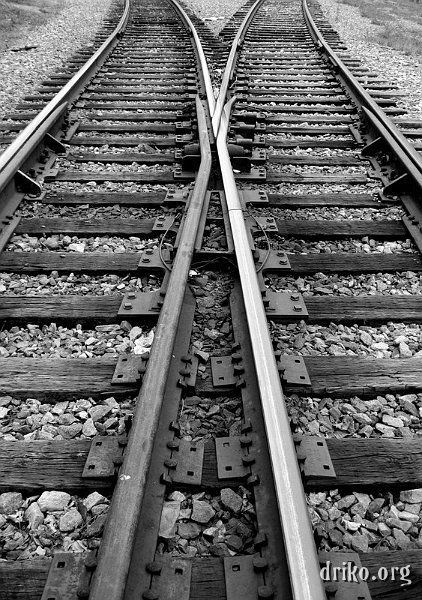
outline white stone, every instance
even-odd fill
[[[0,514],[12,514],[16,512],[21,508],[23,501],[22,495],[18,492],[6,492],[0,495]]]
[[[42,494],[38,500],[38,504],[40,508],[43,512],[52,511],[56,511],[65,510],[69,504],[71,497],[68,493],[59,491],[47,491]]]
[[[102,503],[106,502],[106,498],[97,492],[92,492],[94,493],[89,494],[83,501],[84,506],[90,511],[95,506]]]
[[[173,491],[169,496],[169,500],[172,501],[183,502],[186,498],[184,494],[179,491]]]
[[[65,532],[69,532],[73,531],[82,524],[83,520],[81,515],[77,509],[73,508],[60,517],[59,523],[59,527],[60,531]]]
[[[86,436],[87,437],[91,437],[96,436],[98,432],[96,428],[92,419],[93,418],[88,418],[83,425],[82,430],[82,434]]]
[[[25,517],[28,521],[31,529],[36,529],[39,525],[43,523],[44,519],[44,516],[37,502],[34,502],[30,504],[25,512]]]
[[[400,495],[400,500],[407,503],[412,504],[421,503],[422,501],[422,488],[417,488],[419,489],[406,490],[401,492]]]
[[[159,531],[159,536],[165,538],[173,538],[175,535],[176,525],[177,519],[179,515],[180,509],[180,503],[176,501],[172,501],[168,502],[164,502],[161,517]]]

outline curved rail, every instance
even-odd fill
[[[357,104],[362,108],[365,115],[371,122],[396,155],[396,148],[400,148],[400,153],[397,155],[404,168],[408,171],[410,175],[422,191],[422,157],[413,147],[383,110],[363,87],[337,54],[324,39],[312,16],[306,0],[302,0],[302,7],[305,21],[313,38],[328,57],[351,91]],[[397,146],[393,147],[391,144],[393,140]],[[379,123],[383,127],[378,127]]]
[[[265,310],[247,235],[243,213],[237,190],[226,142],[231,108],[235,97],[224,107],[217,139],[217,147],[231,228],[235,249],[254,359],[258,380],[277,497],[288,561],[293,597],[297,600],[327,600],[320,574],[320,570],[296,453],[290,427],[289,419],[268,326]]]
[[[53,123],[55,115],[63,112],[58,110],[76,98],[95,72],[103,63],[118,41],[118,36],[125,28],[129,19],[130,5],[131,0],[125,0],[125,6],[122,17],[115,29],[88,61],[84,65],[25,128],[0,156],[0,192],[6,187],[17,172],[41,142]]]
[[[181,238],[168,284],[171,293],[166,294],[159,318],[147,368],[137,400],[135,414],[128,445],[115,489],[108,519],[101,546],[98,566],[90,595],[90,600],[121,600],[124,594],[139,513],[142,503],[155,435],[159,421],[166,383],[166,375],[170,365],[179,317],[183,301],[199,223],[211,169],[211,151],[204,108],[198,95],[196,101],[200,141],[201,159],[200,167],[188,208]]]
[[[212,114],[212,126],[215,137],[217,136],[224,106],[226,102],[228,87],[232,80],[238,57],[243,41],[250,23],[257,10],[264,0],[257,0],[250,9],[246,15],[232,43],[231,50],[226,65],[215,108]]]
[[[142,505],[155,436],[159,423],[166,383],[166,376],[170,366],[179,318],[183,302],[198,229],[211,170],[212,160],[209,131],[209,118],[198,95],[196,101],[201,160],[199,169],[188,207],[181,237],[168,283],[169,293],[165,296],[158,322],[147,368],[137,400],[137,405],[128,445],[115,489],[109,515],[100,550],[99,560],[90,594],[90,600],[123,600],[139,514]],[[192,23],[176,0],[170,0],[192,33],[206,90],[209,117],[213,112],[215,104],[208,67],[201,43]]]
[[[213,115],[215,108],[215,101],[211,79],[209,72],[206,58],[199,37],[193,24],[178,2],[175,0],[169,0],[174,6],[179,14],[180,18],[184,21],[190,30],[194,40],[194,45],[198,54],[199,62],[200,62],[201,74],[204,80],[204,84],[206,92],[207,101],[211,117]]]

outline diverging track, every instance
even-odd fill
[[[422,409],[420,275],[421,123],[408,120],[398,105],[399,93],[351,57],[314,4],[294,0],[249,2],[224,29],[219,39],[194,24],[176,1],[139,0],[117,9],[99,37],[97,56],[84,66],[93,49],[76,55],[69,69],[52,77],[0,125],[4,143],[23,130],[0,157],[1,217],[0,250],[2,341],[0,389],[4,431],[0,440],[0,505],[4,518],[0,590],[5,598],[177,599],[335,598],[417,598],[420,594],[421,535],[420,416]],[[338,581],[332,566],[359,566],[359,581]]]

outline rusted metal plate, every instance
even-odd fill
[[[306,319],[308,316],[308,312],[305,303],[301,294],[294,292],[280,292],[266,291],[263,295],[263,300],[267,315],[270,317],[285,318],[290,321]]]
[[[133,383],[134,384],[141,380],[142,376],[145,372],[149,356],[146,352],[145,355],[119,355],[111,383],[114,385],[125,385]]]
[[[154,575],[151,590],[157,593],[159,598],[163,600],[189,600],[192,568],[192,561],[185,559],[172,558],[163,561],[160,575]]]
[[[161,254],[159,248],[147,248],[142,251],[139,262],[138,267],[140,269],[146,269],[150,271],[159,270],[164,270],[165,268],[162,261],[167,264],[171,262],[171,259],[169,250],[165,248],[161,248]]]
[[[270,587],[264,585],[264,578],[262,574],[266,567],[266,561],[259,556],[239,556],[235,557],[224,557],[224,569],[226,588],[226,596],[227,600],[255,600],[258,598],[272,598]]]
[[[96,436],[92,441],[86,462],[82,474],[82,478],[101,478],[114,476],[116,466],[121,463],[122,453],[122,448],[119,444],[118,438],[113,436]]]
[[[291,385],[312,386],[311,381],[303,357],[297,356],[284,355],[278,357],[277,363],[283,382]]]
[[[233,364],[231,356],[224,356],[222,357],[211,357],[211,367],[213,383],[213,387],[232,386],[236,384],[237,378],[234,373]]]
[[[118,317],[124,318],[133,317],[158,316],[162,306],[164,297],[160,289],[156,291],[148,292],[127,292],[124,296],[118,311]]]
[[[173,483],[192,485],[200,485],[202,480],[202,475],[204,452],[204,448],[203,444],[196,444],[186,440],[177,440],[178,444],[173,449],[171,460],[174,461],[174,468],[171,469],[170,476]],[[167,462],[167,465],[172,464]]]
[[[250,475],[250,465],[253,461],[251,454],[247,454],[248,451],[243,449],[241,442],[242,438],[238,436],[236,437],[221,437],[215,439],[218,478],[223,479],[244,478]]]
[[[327,445],[325,438],[306,436],[295,436],[294,440],[298,459],[301,471],[306,480],[308,478],[336,479],[336,475],[329,451]]]
[[[81,591],[86,591],[89,595],[89,582],[91,573],[85,566],[86,554],[76,554],[69,552],[61,552],[53,555],[51,564],[41,600],[77,600],[83,597],[89,597],[81,595]]]
[[[171,229],[174,223],[175,219],[173,216],[169,216],[159,215],[155,220],[152,229],[152,233],[164,233],[168,230]]]
[[[277,224],[275,218],[271,217],[254,217],[254,221],[255,220],[258,227],[260,229],[266,232],[272,232],[277,233],[278,229]]]

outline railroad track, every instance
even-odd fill
[[[93,47],[82,51],[0,124],[0,143],[9,144],[0,158],[1,273],[0,486],[0,595],[7,600],[69,598],[113,599],[362,598],[420,598],[421,586],[421,441],[420,293],[421,249],[420,214],[422,122],[408,119],[399,105],[400,93],[352,58],[313,2],[262,0],[247,3],[215,39],[194,15],[171,0],[135,0],[115,7]]]

